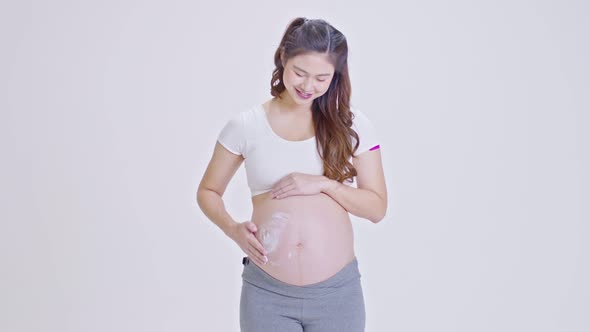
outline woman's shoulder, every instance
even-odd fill
[[[365,112],[360,109],[356,107],[350,107],[350,112],[353,114],[352,119],[352,128],[360,135],[368,135],[369,132],[373,133],[376,130],[373,123],[369,116],[367,116]]]
[[[263,111],[262,104],[258,103],[248,105],[239,110],[232,112],[228,117],[227,122],[233,124],[234,130],[240,130],[244,136],[250,136],[259,131],[262,125],[262,119]]]
[[[356,107],[350,105],[349,109],[352,114],[353,125],[357,126],[360,123],[364,123],[369,121],[369,120],[366,114],[360,109]]]
[[[228,115],[229,118],[234,119],[239,119],[240,121],[247,122],[253,120],[261,108],[261,104],[253,104],[245,106],[243,108],[236,110],[235,110]]]
[[[350,112],[354,114],[355,116],[359,114],[361,115],[359,116],[366,116],[364,111],[362,109],[355,106],[349,106],[349,108]]]

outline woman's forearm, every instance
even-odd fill
[[[367,219],[375,223],[379,222],[384,218],[386,211],[386,201],[376,193],[370,190],[365,189],[355,188],[339,182],[335,180],[324,177],[324,183],[322,191],[339,203],[345,209],[350,213],[356,216]]]
[[[197,202],[203,213],[227,235],[231,238],[234,227],[238,224],[228,213],[221,196],[215,191],[204,189],[199,189],[197,192]]]

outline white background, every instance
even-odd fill
[[[237,331],[243,252],[200,211],[194,195],[223,123],[235,113],[269,98],[274,52],[289,21],[298,16],[326,19],[348,37],[353,104],[372,120],[380,137],[389,195],[388,214],[379,225],[353,216],[355,243],[367,308],[367,331],[503,331],[590,331],[589,163],[589,84],[588,1],[410,1],[406,2],[274,1],[197,2],[193,1],[3,1],[0,5],[0,194],[0,331],[143,331]],[[230,184],[223,200],[235,220],[248,220],[252,209],[243,166]]]

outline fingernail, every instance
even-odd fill
[[[265,265],[268,261],[268,260],[267,256],[262,257],[264,258],[264,263]]]

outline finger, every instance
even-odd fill
[[[281,180],[280,182],[279,180],[279,182],[275,184],[272,188],[271,192],[273,192],[273,193],[281,189],[282,185],[283,185]]]
[[[279,180],[272,188],[273,191],[279,190],[284,187],[294,182],[290,175],[288,175]]]
[[[254,247],[250,246],[248,249],[249,255],[252,259],[254,259],[261,265],[267,264],[266,263],[265,256],[261,255]]]
[[[290,192],[296,189],[296,186],[294,185],[290,185],[285,187],[281,190],[281,191],[275,194],[275,197],[278,198],[283,198],[287,196],[290,196],[288,195],[292,193]]]
[[[256,232],[257,230],[257,226],[252,222],[248,222],[246,226],[248,230],[252,232]]]
[[[267,252],[264,247],[261,243],[256,237],[252,236],[252,237],[250,240],[250,245],[256,249],[261,255],[266,255],[267,253]]]
[[[271,192],[271,196],[274,198],[277,194],[281,192],[282,189],[280,188],[276,188],[278,189],[273,189]]]
[[[248,249],[246,251],[249,258],[249,259],[258,263],[260,263],[260,261],[256,254],[255,255],[255,251],[253,251],[251,247],[248,247]]]
[[[286,184],[285,185],[273,191],[273,196],[275,196],[284,192],[288,190],[290,186]]]

